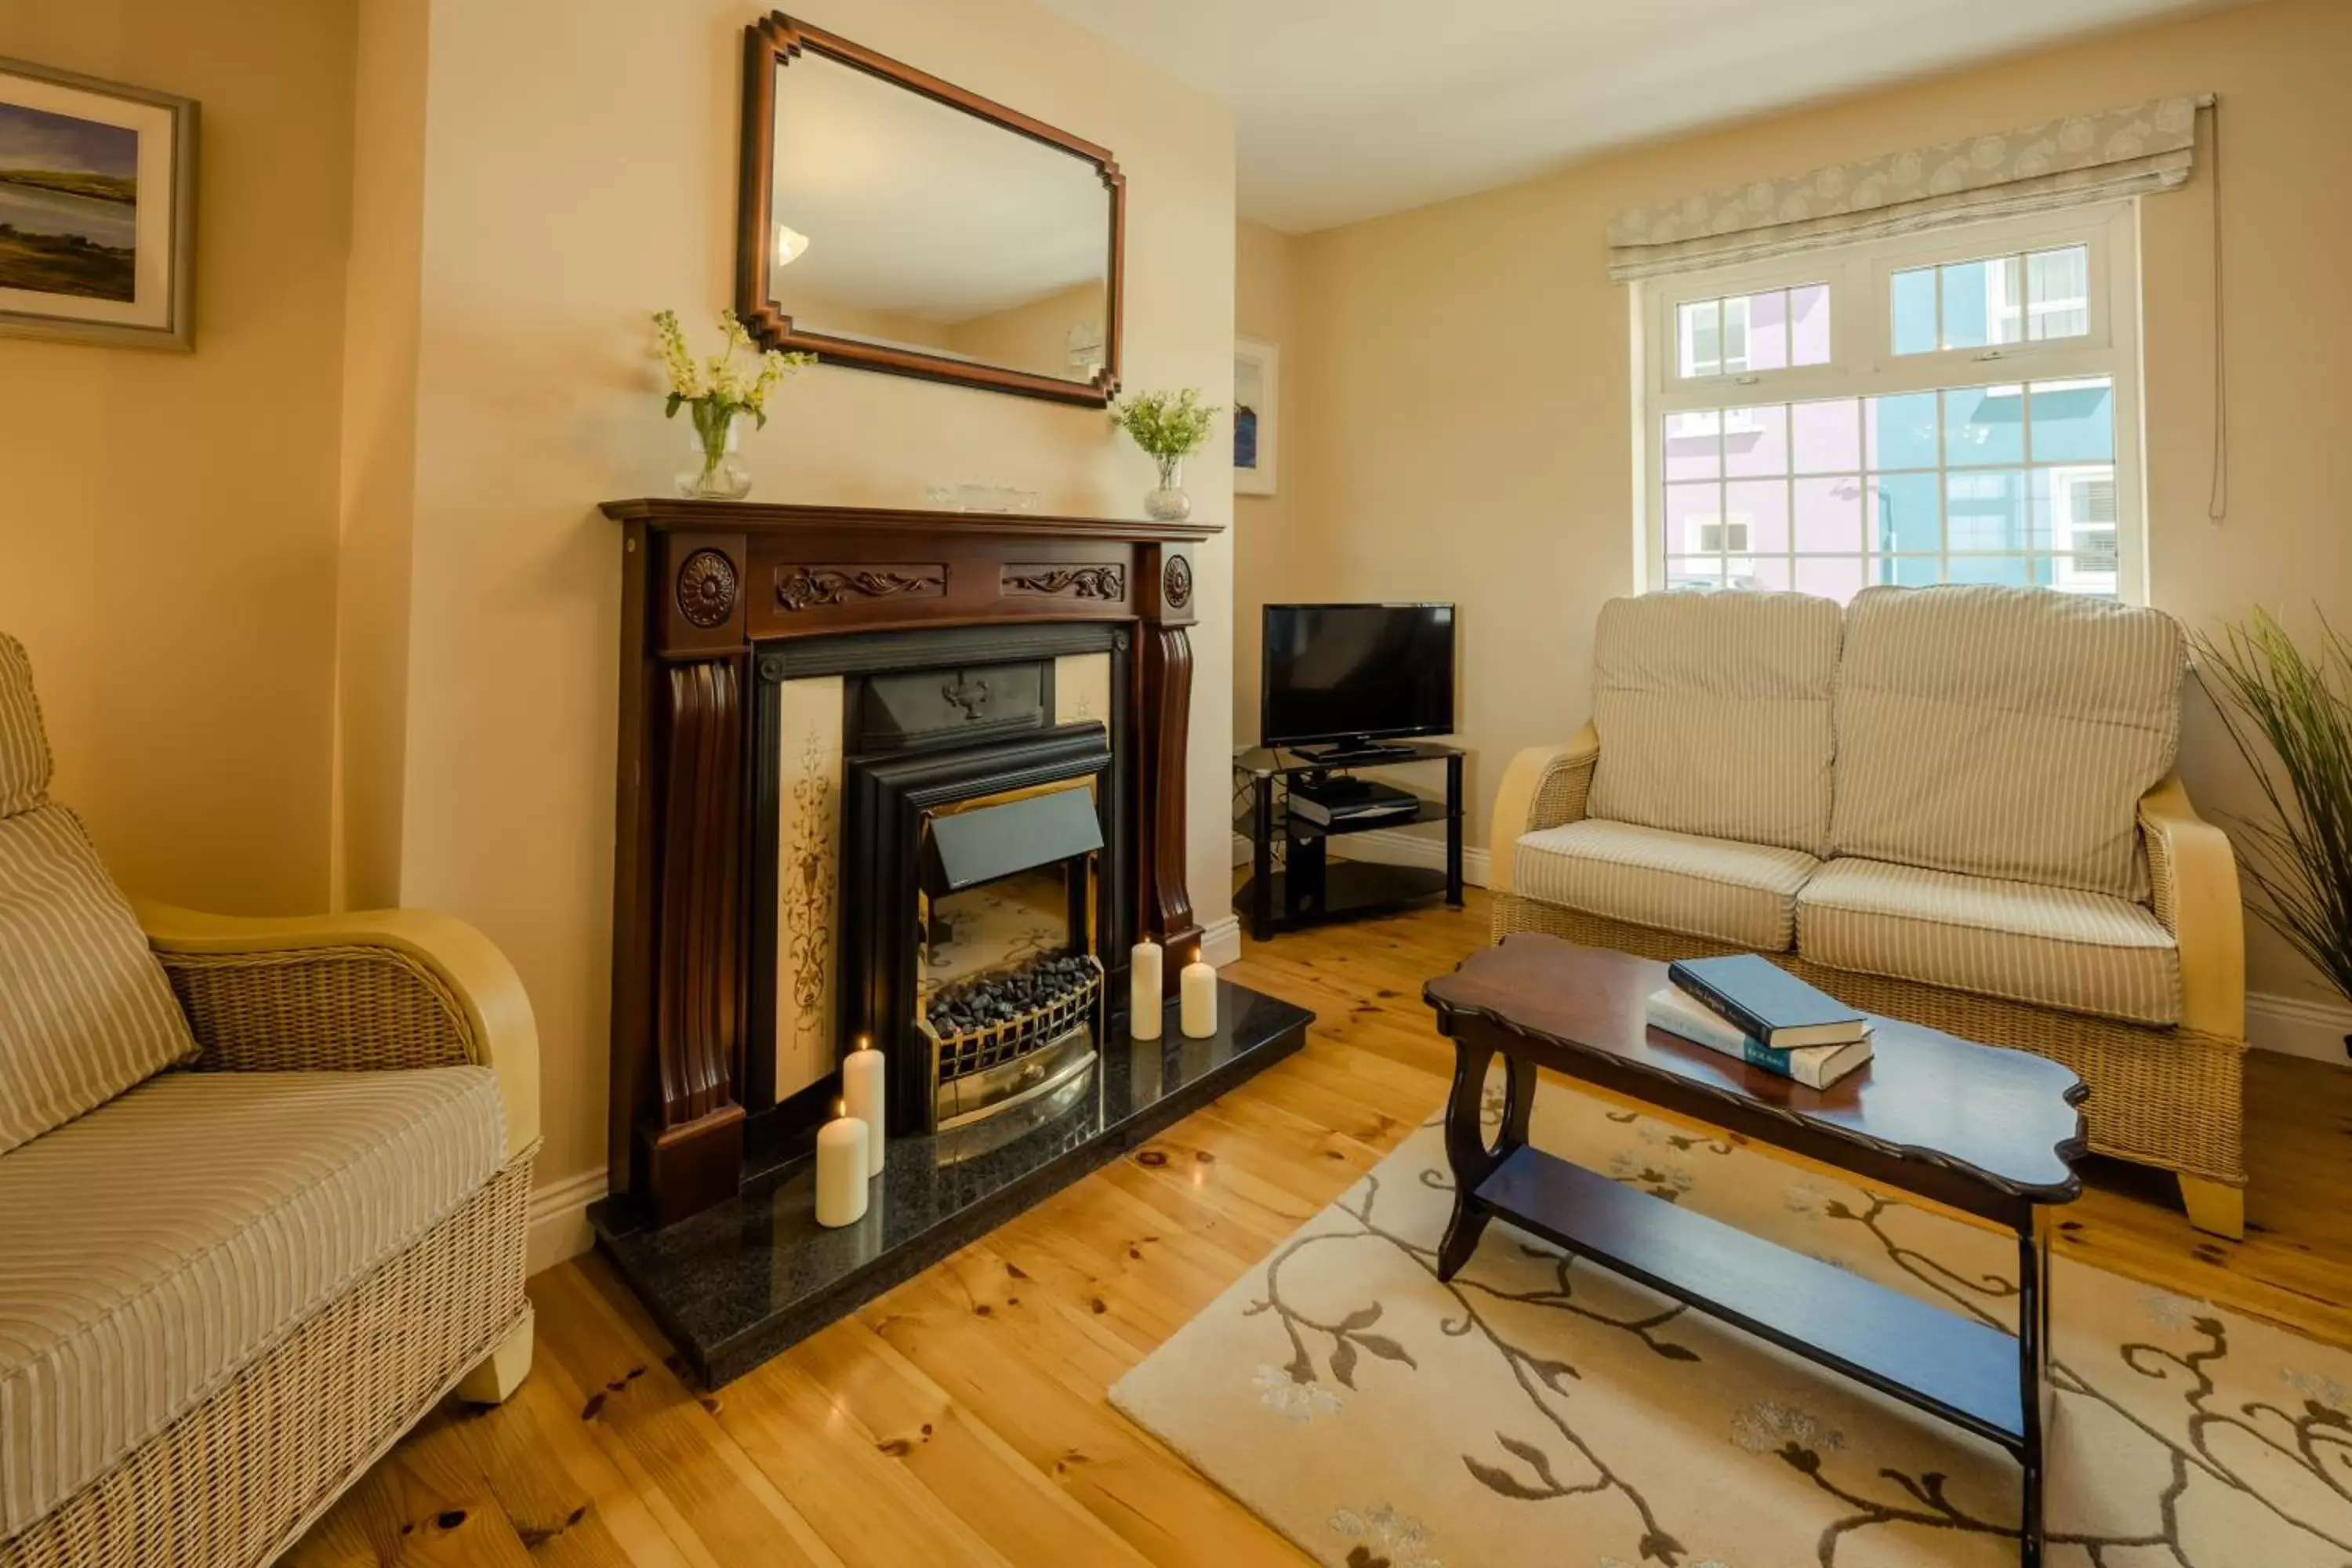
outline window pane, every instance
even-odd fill
[[[2018,342],[2022,338],[2021,258],[2006,257],[1940,267],[1942,347],[1948,350],[1992,346]]]
[[[1865,404],[1865,464],[1871,468],[1930,468],[1937,462],[1937,399],[1934,392],[1871,398]]]
[[[1891,283],[1893,353],[1899,354],[1934,352],[1937,346],[1937,269],[1928,268],[1895,273]]]
[[[1861,468],[1859,403],[1853,398],[1794,405],[1790,411],[1796,472],[1850,472]]]
[[[1760,556],[1748,559],[1736,558],[1728,563],[1727,581],[1732,587],[1766,591],[1786,591],[1790,586],[1789,564],[1785,556]]]
[[[1670,481],[1717,478],[1720,471],[1720,440],[1721,415],[1712,412],[1667,415],[1663,423],[1662,440],[1664,478]]]
[[[1749,363],[1748,297],[1738,296],[1721,300],[1721,369],[1726,374],[1743,374],[1751,368]]]
[[[2047,585],[2061,591],[2115,598],[2119,592],[2119,579],[2112,561],[2094,558],[2060,556],[2051,562]]]
[[[1685,377],[1721,374],[1720,300],[1707,300],[1682,304],[1678,309],[1678,334],[1680,374]]]
[[[1685,559],[1670,557],[1666,563],[1666,585],[1669,590],[1693,588],[1711,588],[1720,586],[1722,580],[1721,561],[1716,558]]]
[[[1784,404],[1724,411],[1723,416],[1725,472],[1732,477],[1754,477],[1788,473],[1788,439],[1789,408]]]
[[[1957,389],[1943,393],[1947,461],[1953,466],[2021,463],[2024,459],[2023,395],[2021,386],[2012,385]]]
[[[1862,558],[1855,556],[1832,559],[1811,559],[1800,557],[1795,561],[1794,585],[1799,592],[1833,598],[1843,602],[1850,598],[1864,585],[1864,567]]]
[[[2024,587],[2032,584],[2026,557],[2021,556],[1974,557],[1958,556],[1948,562],[1947,582]]]
[[[2104,559],[2105,571],[2114,571],[2118,545],[2115,471],[2112,465],[2082,465],[2034,470],[2032,494],[2037,546],[2075,555],[2088,564]]]
[[[2088,247],[2077,246],[2030,254],[2026,258],[2028,279],[2029,337],[2034,341],[2085,335],[2088,331]]]
[[[1748,297],[1747,368],[1752,371],[1778,370],[1788,367],[1788,296],[1785,290],[1773,290]]]
[[[1781,552],[1789,548],[1789,489],[1785,480],[1734,480],[1726,486],[1725,516],[1727,526],[1725,550],[1735,555],[1751,552]]]
[[[1673,484],[1665,487],[1665,543],[1668,552],[1681,554],[1720,550],[1720,543],[1706,537],[1719,524],[1721,506],[1719,484]]]
[[[1797,366],[1825,364],[1831,360],[1831,324],[1830,289],[1826,283],[1799,287],[1789,291],[1790,331],[1791,346],[1790,363]]]
[[[2028,511],[2022,471],[1956,473],[1948,475],[1946,508],[1948,549],[1952,552],[2009,552],[2027,549]]]
[[[2113,387],[2107,377],[2032,384],[2029,391],[2033,457],[2037,462],[2111,461],[2115,454]]]
[[[1938,498],[1938,479],[1934,473],[1880,476],[1870,480],[1867,500],[1873,548],[1883,552],[1916,551],[1935,552],[1942,548]]]
[[[1931,555],[1921,557],[1879,557],[1873,563],[1875,570],[1874,582],[1906,586],[1930,586],[1942,581],[1940,558]]]
[[[1794,516],[1795,549],[1801,552],[1858,551],[1863,547],[1862,516],[1863,483],[1858,476],[1795,479],[1794,483]]]

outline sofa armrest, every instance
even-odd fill
[[[1513,759],[1500,784],[1489,826],[1488,889],[1491,894],[1514,891],[1515,848],[1523,835],[1582,818],[1601,746],[1596,727],[1589,721],[1566,745],[1528,748]]]
[[[141,900],[137,914],[186,1015],[201,1050],[197,1068],[221,1070],[379,1069],[475,1064],[495,1068],[504,1103],[509,1159],[529,1152],[540,1138],[539,1058],[534,1016],[520,978],[506,957],[480,931],[447,915],[404,910],[288,918],[216,916]]]
[[[2206,1034],[2242,1040],[2246,1033],[2243,915],[2232,850],[2225,833],[2197,816],[2178,774],[2173,773],[2141,797],[2137,814],[2151,871],[2154,911],[2177,942],[2182,983],[2184,1026]]]

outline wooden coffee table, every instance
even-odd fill
[[[1535,934],[1517,934],[1426,984],[1423,994],[1457,1052],[1444,1133],[1457,1199],[1439,1255],[1439,1277],[1449,1279],[1471,1257],[1489,1220],[1497,1216],[1600,1265],[2000,1445],[2023,1466],[2022,1564],[2042,1562],[2044,1436],[2049,1413],[2049,1210],[2079,1195],[2074,1163],[2087,1152],[2079,1107],[2087,1089],[2064,1067],[2027,1053],[1989,1047],[1892,1019],[1876,1019],[1872,1063],[1821,1092],[1645,1026],[1644,998],[1667,981],[1664,964]],[[1538,1067],[1841,1169],[1863,1184],[1907,1191],[2002,1225],[2017,1237],[2020,1332],[2012,1336],[1781,1247],[1527,1145]],[[1506,1062],[1505,1108],[1497,1142],[1487,1144],[1479,1116],[1487,1068],[1498,1054]]]

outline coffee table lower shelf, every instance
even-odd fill
[[[1830,1266],[1528,1146],[1510,1152],[1472,1192],[1469,1205],[1601,1266],[2021,1454],[2025,1445],[2019,1339]]]

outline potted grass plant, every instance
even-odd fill
[[[2243,624],[2225,626],[2220,637],[2198,637],[2201,678],[2265,798],[2269,820],[2235,819],[2248,874],[2261,895],[2254,913],[2315,967],[2340,995],[2352,1000],[2352,642],[2321,618],[2316,651],[2307,652],[2267,610],[2257,607]]]

